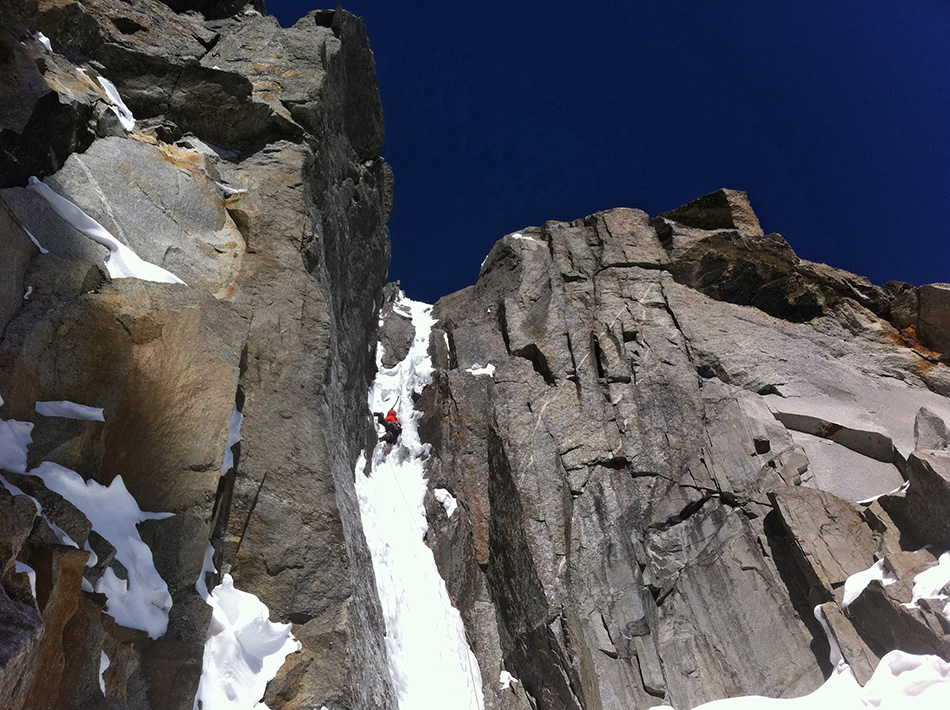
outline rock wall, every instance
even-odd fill
[[[291,623],[303,649],[289,658],[265,696],[269,707],[393,707],[381,618],[352,482],[354,462],[370,434],[364,395],[374,372],[373,341],[389,257],[387,222],[392,198],[392,172],[380,155],[384,136],[374,63],[362,21],[342,10],[313,12],[288,30],[262,14],[263,2],[159,2],[155,0],[30,0],[0,9],[2,104],[0,130],[0,269],[0,418],[34,423],[27,470],[51,460],[105,485],[120,475],[142,509],[176,514],[138,526],[173,597],[168,630],[159,640],[119,626],[103,611],[104,597],[80,590],[89,552],[64,546],[25,498],[0,490],[3,550],[0,604],[0,706],[192,708],[211,610],[194,591],[209,540],[214,544],[216,568],[270,606],[272,619]],[[186,285],[109,278],[103,263],[109,252],[61,220],[25,181],[33,174],[79,206],[141,257],[177,275]],[[7,479],[42,502],[46,516],[99,558],[85,576],[100,575],[114,553],[73,507],[23,471],[6,470]],[[44,400],[67,400],[104,409],[104,423],[42,417],[33,406]],[[221,474],[233,408],[244,414],[233,467]],[[130,131],[124,127],[99,77],[111,80],[137,121]],[[36,600],[15,564],[18,560],[36,569]],[[102,650],[112,662],[98,685]]]
[[[612,210],[570,223],[553,222],[504,237],[489,253],[476,285],[441,299],[433,312],[441,320],[430,344],[440,368],[418,406],[426,412],[420,430],[431,445],[430,488],[446,488],[459,499],[459,512],[449,519],[434,498],[427,499],[430,545],[463,616],[485,680],[486,707],[616,709],[671,704],[680,709],[734,695],[797,696],[817,689],[830,669],[828,643],[812,609],[819,604],[862,683],[885,652],[894,648],[950,656],[950,623],[932,608],[906,609],[913,577],[949,547],[945,512],[950,501],[950,373],[941,354],[946,333],[946,286],[875,285],[853,274],[800,260],[779,234],[764,234],[743,192],[721,190],[655,219],[633,208]],[[901,584],[873,584],[850,606],[841,610],[844,580],[881,559]],[[498,681],[502,669],[521,680],[507,689]]]

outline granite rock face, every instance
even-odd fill
[[[373,59],[361,20],[341,10],[314,12],[286,30],[265,14],[263,1],[33,0],[0,10],[3,109],[0,113],[0,246],[6,256],[0,265],[0,418],[34,423],[26,471],[47,460],[106,485],[120,475],[142,510],[175,513],[138,526],[173,599],[167,633],[155,641],[103,614],[103,596],[80,591],[89,552],[62,545],[26,497],[3,493],[2,657],[0,706],[7,707],[190,708],[193,704],[211,612],[194,588],[210,541],[217,569],[269,606],[273,621],[290,622],[303,650],[290,656],[264,698],[270,707],[393,707],[379,607],[353,486],[353,466],[371,431],[365,412],[365,392],[374,374],[373,344],[389,256],[387,218],[392,201],[390,168],[381,157],[383,127]],[[32,174],[73,202],[141,257],[177,275],[186,285],[109,278],[103,262],[110,252],[66,224],[26,182]],[[7,470],[6,479],[43,502],[44,514],[99,557],[84,574],[94,582],[115,553],[72,506],[21,470]],[[105,422],[44,418],[33,407],[43,400],[65,400],[103,408]],[[242,437],[231,468],[222,470],[232,410],[243,411]],[[112,83],[136,119],[130,130],[101,78]],[[19,560],[36,570],[36,600],[16,564]],[[112,660],[99,688],[100,656],[103,652]]]
[[[712,699],[748,694],[790,697],[814,691],[830,669],[827,639],[813,612],[819,605],[860,679],[866,681],[881,655],[894,648],[947,655],[949,621],[925,606],[906,610],[914,575],[935,562],[929,553],[901,562],[927,543],[936,555],[950,548],[946,530],[950,375],[933,332],[947,315],[932,287],[876,286],[859,276],[799,259],[780,235],[764,234],[744,193],[725,189],[655,218],[633,209],[616,209],[569,223],[553,222],[506,236],[490,251],[476,285],[439,300],[434,313],[440,320],[430,346],[439,368],[418,406],[425,411],[420,430],[431,446],[430,486],[448,489],[459,500],[459,513],[448,519],[433,500],[427,538],[462,614],[485,680],[486,708],[629,708],[668,704],[685,709]],[[842,611],[843,582],[880,560],[901,580],[899,585],[874,584]],[[502,669],[521,680],[521,695],[500,688]],[[496,368],[491,376],[471,371],[489,363]]]

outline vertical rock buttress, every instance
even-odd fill
[[[391,169],[380,156],[384,134],[374,63],[362,20],[341,10],[313,12],[287,30],[245,3],[218,3],[203,16],[171,3],[106,0],[37,0],[1,12],[5,112],[0,119],[0,239],[4,253],[0,354],[1,418],[34,424],[25,470],[5,470],[7,480],[43,502],[46,516],[99,558],[85,576],[100,574],[114,553],[69,503],[43,488],[28,472],[44,461],[53,461],[105,485],[120,475],[142,510],[175,514],[138,526],[173,599],[167,633],[157,640],[118,625],[102,612],[103,596],[80,591],[83,551],[68,560],[44,520],[30,528],[24,496],[9,497],[3,564],[4,626],[10,637],[0,683],[4,706],[192,707],[210,614],[194,588],[209,539],[214,543],[216,568],[268,605],[273,620],[290,622],[303,650],[289,657],[263,699],[272,707],[392,707],[393,701],[382,638],[384,631],[353,485],[353,466],[370,433],[364,397],[373,375],[376,320],[389,260],[388,219],[392,196]],[[36,192],[23,188],[35,174],[143,258],[177,275],[188,286],[109,277],[103,264],[109,253],[53,214]],[[46,400],[67,400],[104,409],[104,422],[51,419],[37,414],[34,404]],[[242,440],[234,449],[234,466],[221,473],[233,408],[243,412]],[[135,118],[132,129],[123,126],[100,77],[110,81]],[[17,560],[38,570],[35,602],[15,564]],[[102,652],[111,663],[98,681]],[[58,659],[49,667],[37,670],[43,658]]]

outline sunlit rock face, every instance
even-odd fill
[[[66,530],[80,549],[65,547],[41,517],[29,535],[34,505],[21,495],[4,502],[1,706],[80,707],[192,708],[212,611],[195,590],[209,540],[215,545],[215,567],[268,606],[274,621],[290,622],[303,648],[286,661],[264,698],[270,707],[387,707],[393,705],[379,609],[353,487],[353,465],[370,432],[364,397],[374,374],[373,339],[389,257],[386,223],[391,202],[391,169],[380,156],[384,132],[373,60],[362,21],[343,11],[314,12],[287,30],[262,13],[264,2],[176,2],[103,0],[8,2],[0,12],[0,250],[0,397],[0,419],[34,423],[26,472],[49,460],[105,485],[120,477],[143,511],[175,513],[138,526],[173,601],[164,636],[121,627],[103,611],[104,596],[81,591],[83,576],[93,585],[114,562],[115,551],[74,507],[21,470],[3,472],[11,483],[41,502],[48,521]],[[175,275],[184,285],[108,276],[109,248],[84,236],[27,183],[34,174],[144,261]],[[35,412],[36,401],[65,400],[104,409],[104,422],[45,417]],[[221,473],[234,406],[243,410],[242,438],[230,469]],[[36,601],[15,560],[36,570]]]
[[[723,190],[654,219],[639,210],[616,209],[570,223],[552,222],[507,236],[491,249],[475,285],[438,301],[432,347],[438,369],[423,399],[422,438],[432,443],[430,487],[447,489],[458,499],[459,511],[449,520],[434,497],[427,504],[433,522],[428,538],[480,658],[487,708],[531,707],[562,708],[631,708],[667,703],[679,708],[734,695],[799,696],[817,689],[830,669],[827,640],[812,610],[821,604],[860,682],[866,682],[882,654],[893,649],[950,656],[943,601],[907,610],[913,578],[948,547],[950,375],[934,336],[917,337],[924,316],[915,289],[903,283],[879,287],[858,276],[799,259],[780,235],[763,233],[744,193]],[[874,583],[842,612],[843,583],[881,558],[905,586]],[[519,695],[495,681],[503,669],[521,681]],[[920,302],[938,304],[940,295],[923,288]],[[927,311],[927,329],[943,321]]]

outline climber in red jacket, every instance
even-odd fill
[[[402,428],[397,415],[394,409],[390,409],[385,418],[381,412],[373,412],[379,423],[385,428],[386,432],[383,436],[379,437],[379,441],[394,445],[401,433]]]

